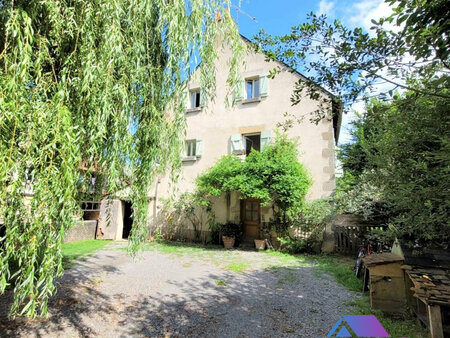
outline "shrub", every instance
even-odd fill
[[[276,231],[282,236],[278,238],[281,245],[281,250],[290,253],[311,252],[318,251],[323,238],[323,233],[328,222],[330,221],[334,214],[333,208],[329,200],[317,200],[315,201],[307,201],[302,208],[301,212],[289,223],[289,227],[287,231],[282,232],[285,225],[280,226],[280,225],[275,226]],[[271,223],[275,225],[276,221]]]
[[[208,196],[219,196],[224,193],[235,191],[239,191],[242,198],[255,198],[260,200],[262,205],[273,204],[284,221],[292,220],[302,207],[308,190],[311,184],[311,180],[306,169],[298,160],[298,146],[284,134],[278,134],[274,144],[265,147],[262,152],[252,151],[243,162],[234,155],[224,156],[212,167],[196,179],[197,189],[196,194],[207,200]]]
[[[166,239],[173,239],[176,233],[182,229],[186,220],[191,224],[194,231],[195,241],[199,241],[201,236],[201,231],[207,226],[211,227],[214,223],[214,215],[210,206],[210,203],[202,198],[196,193],[183,193],[178,198],[174,198],[163,200],[162,214],[163,214],[168,226],[166,233]]]
[[[450,160],[450,143],[449,139],[450,117],[448,113],[450,77],[446,75],[439,78],[433,78],[416,85],[423,91],[430,90],[441,92],[441,96],[429,97],[420,93],[410,91],[400,95],[395,95],[391,102],[372,101],[367,108],[367,112],[355,124],[355,142],[345,147],[341,154],[344,170],[355,176],[356,182],[341,194],[337,194],[337,204],[343,211],[361,214],[367,218],[383,217],[390,226],[388,232],[409,246],[422,247],[440,246],[445,249],[450,241],[450,228],[448,220],[450,213],[450,172],[448,164]]]
[[[227,222],[227,223],[218,225],[219,231],[222,236],[233,237],[235,238],[235,246],[239,245],[241,241],[243,233],[243,228],[242,224],[235,223],[231,222]]]

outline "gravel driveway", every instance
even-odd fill
[[[4,321],[5,307],[0,305],[0,336],[63,337],[232,337],[320,337],[325,336],[339,317],[350,310],[345,304],[356,296],[326,276],[319,277],[313,264],[307,260],[284,255],[242,251],[211,250],[196,248],[173,248],[155,244],[142,254],[141,260],[134,262],[123,249],[126,243],[113,243],[92,256],[78,260],[76,265],[67,271],[59,283],[58,293],[49,306],[50,316],[48,320],[29,323]]]

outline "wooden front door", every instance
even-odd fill
[[[241,211],[243,227],[243,240],[247,242],[253,242],[254,239],[260,239],[260,213],[261,215],[260,201],[256,199],[246,199],[242,201],[241,207],[242,207]]]

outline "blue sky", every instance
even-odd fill
[[[240,7],[243,12],[237,13],[236,9],[232,8],[231,12],[235,20],[239,26],[240,33],[250,38],[263,29],[268,33],[274,35],[282,35],[288,33],[291,27],[299,24],[305,21],[308,13],[313,12],[320,14],[325,14],[331,19],[339,19],[349,27],[354,27],[358,26],[368,31],[372,25],[370,19],[376,19],[389,14],[389,7],[385,4],[383,0],[319,0],[321,1],[306,0],[232,0],[233,5]],[[355,117],[355,113],[351,112],[344,116],[340,139],[340,144],[350,141],[349,133],[350,123]],[[363,111],[364,107],[362,103],[354,105],[353,109],[356,111]],[[251,19],[249,16],[254,17],[256,21]]]

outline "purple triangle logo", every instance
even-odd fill
[[[389,335],[374,315],[345,315],[339,319],[330,331],[327,336],[330,337],[390,337]]]

